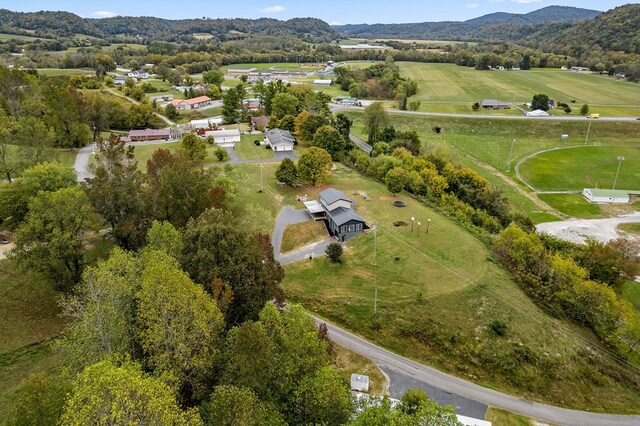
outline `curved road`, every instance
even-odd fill
[[[504,409],[516,413],[537,419],[563,425],[576,426],[640,426],[640,415],[631,416],[602,414],[566,409],[554,406],[528,401],[493,390],[445,373],[393,353],[330,323],[314,316],[316,323],[327,323],[330,338],[339,344],[365,356],[373,360],[383,369],[413,379],[414,382],[427,384],[452,394],[484,404]]]

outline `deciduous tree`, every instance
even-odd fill
[[[333,165],[331,157],[325,150],[317,147],[312,147],[301,154],[298,164],[298,173],[301,179],[308,182],[313,186],[327,178]]]
[[[339,160],[350,145],[339,132],[333,127],[329,125],[326,125],[319,128],[314,135],[312,145],[323,149],[329,153],[334,161]]]
[[[180,146],[187,154],[191,160],[203,160],[207,157],[206,143],[203,139],[192,133],[186,133],[182,138]]]
[[[294,161],[288,158],[284,158],[276,170],[275,174],[277,181],[283,183],[287,185],[292,186],[296,184],[298,180],[298,171]]]
[[[378,102],[375,102],[365,108],[364,113],[364,120],[368,135],[368,142],[375,144],[378,140],[379,132],[389,123],[388,115],[382,104]]]

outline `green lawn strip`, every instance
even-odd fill
[[[418,81],[418,92],[413,99],[429,102],[439,101],[446,102],[478,102],[486,98],[510,102],[514,100],[519,104],[530,101],[537,92],[546,94],[556,101],[570,104],[577,114],[581,105],[585,103],[603,105],[640,107],[640,87],[631,83],[606,76],[600,76],[589,73],[575,73],[559,70],[497,71],[480,71],[467,67],[462,67],[451,64],[432,64],[409,62],[398,62],[402,75]],[[570,101],[576,100],[575,106]]]
[[[640,236],[640,223],[625,223],[627,224],[622,224],[618,226],[618,229],[627,233],[633,234],[637,236]]]
[[[95,76],[95,71],[88,69],[38,69],[38,74],[52,77],[55,76],[69,76],[76,75],[91,76]]]
[[[274,152],[265,145],[255,145],[254,140],[262,141],[264,138],[264,134],[258,134],[246,135],[247,134],[241,136],[241,142],[235,144],[235,151],[239,158],[245,160],[274,159]]]
[[[616,189],[640,190],[640,150],[635,146],[587,146],[543,152],[528,159],[520,165],[520,171],[524,179],[536,188],[543,191],[564,190],[574,190],[581,191],[586,187],[608,189],[612,188],[617,175]],[[624,157],[624,161],[620,164],[618,157]]]
[[[527,417],[510,412],[506,410],[501,409],[494,407],[489,407],[485,415],[485,420],[489,421],[495,426],[530,426],[533,420]],[[544,425],[549,425],[546,421]]]
[[[290,225],[286,227],[283,236],[281,250],[282,253],[286,253],[306,246],[315,242],[321,241],[329,237],[325,226],[322,221],[311,221]]]
[[[599,205],[591,203],[579,194],[538,194],[539,198],[553,208],[569,216],[584,219],[590,219],[601,218],[606,216]]]
[[[376,396],[381,396],[385,395],[388,385],[388,381],[384,374],[376,364],[372,360],[335,343],[332,344],[334,359],[332,365],[341,375],[346,383],[350,383],[351,374],[359,374],[369,376],[369,382],[370,386],[368,394]]]
[[[628,280],[623,283],[618,291],[620,296],[625,300],[629,302],[640,313],[640,282]]]

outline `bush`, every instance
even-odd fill
[[[260,146],[260,141],[258,140],[254,140],[254,144],[257,146]]]
[[[472,110],[474,111],[478,111],[480,108],[480,104],[477,102],[475,102],[472,106]]]
[[[563,109],[564,112],[568,114],[569,114],[573,111],[572,110],[569,106],[565,106]]]
[[[507,330],[507,326],[503,321],[499,320],[493,320],[490,325],[491,330],[498,336],[503,336],[505,335]]]
[[[226,161],[230,158],[228,153],[225,149],[218,147],[214,152],[214,154],[218,161]]]
[[[343,249],[340,243],[331,243],[327,248],[325,253],[330,261],[334,263],[340,263],[341,261],[340,257],[341,257],[343,253]]]
[[[581,107],[580,114],[585,116],[589,114],[589,106],[586,104],[585,104]]]

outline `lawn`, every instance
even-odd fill
[[[52,77],[55,76],[71,76],[76,75],[91,76],[95,76],[95,71],[88,69],[38,69],[38,74]]]
[[[608,111],[622,114],[637,115],[640,110],[640,85],[590,73],[575,73],[566,71],[546,69],[537,69],[526,71],[479,71],[472,68],[448,64],[432,64],[408,62],[398,62],[402,76],[412,78],[418,82],[418,92],[412,99],[423,101],[422,110],[429,110],[429,103],[466,102],[470,104],[489,98],[505,101],[514,101],[520,104],[531,101],[534,94],[541,93],[546,94],[556,101],[571,104],[572,99],[576,101],[573,114],[578,114],[580,106],[585,103],[590,104],[594,113],[600,107],[634,107],[629,109],[619,109]]]
[[[168,143],[155,145],[143,145],[135,146],[134,154],[136,159],[138,160],[138,168],[141,170],[146,170],[147,161],[148,161],[156,150],[161,149],[166,149],[173,151],[180,147],[180,142],[172,142]],[[214,144],[211,145],[207,144],[207,156],[204,160],[204,163],[210,163],[218,161],[214,154],[214,153],[219,147]],[[90,161],[92,164],[94,158],[92,155]]]
[[[241,142],[237,143],[236,144],[234,149],[239,158],[245,160],[249,160],[270,159],[274,158],[274,153],[271,149],[267,149],[266,146],[260,145],[255,145],[254,141],[257,140],[261,141],[265,138],[263,134],[245,135],[247,134],[241,136]]]
[[[30,36],[24,35],[20,35],[5,33],[0,33],[0,42],[5,41],[12,40],[29,41],[42,40],[45,38]]]
[[[58,295],[47,285],[41,282],[37,276],[17,271],[14,261],[0,260],[0,274],[2,278],[0,286],[0,339],[0,381],[3,385],[0,389],[0,418],[6,419],[12,404],[12,400],[21,381],[31,373],[57,371],[61,364],[60,356],[53,354],[50,342],[62,332],[64,325],[56,301]]]
[[[640,236],[640,223],[629,223],[625,224],[618,225],[618,229],[627,233],[628,233],[632,234],[636,236]]]
[[[640,313],[640,283],[635,281],[628,280],[622,284],[619,290],[619,294],[623,299],[627,301]]]
[[[327,229],[322,221],[310,221],[287,226],[283,234],[281,252],[285,253],[304,247],[308,245],[328,238]]]
[[[587,379],[582,376],[595,374],[590,360],[583,356],[586,346],[599,350],[586,330],[569,323],[550,317],[535,305],[494,261],[486,246],[447,219],[407,196],[399,196],[409,205],[401,210],[391,205],[393,198],[382,185],[340,165],[327,184],[351,194],[355,191],[367,193],[370,202],[355,194],[356,209],[370,224],[377,223],[377,239],[371,231],[348,242],[342,264],[332,264],[322,257],[285,266],[286,276],[283,284],[288,298],[301,303],[308,309],[394,351],[484,385],[529,398],[570,407],[602,411],[638,411],[640,394],[624,385],[624,381]],[[266,187],[274,188],[281,204],[301,205],[290,199],[291,193],[314,195],[315,189],[281,190],[267,182]],[[487,326],[496,318],[508,323],[508,338],[496,338]],[[520,349],[532,354],[539,361],[513,365]],[[392,225],[397,221],[411,222],[411,216],[422,222],[419,236],[417,227]],[[377,290],[378,317],[374,317],[374,296]],[[428,235],[424,225],[427,219],[432,219]],[[595,367],[603,372],[611,367],[605,366]],[[374,243],[378,260],[374,266]]]
[[[588,146],[555,150],[541,153],[530,158],[520,165],[520,171],[524,179],[537,189],[546,191],[557,190],[581,190],[586,187],[599,188],[612,188],[619,167],[616,189],[640,190],[640,150],[635,146]],[[625,157],[621,164],[618,160],[620,156]]]
[[[346,382],[350,383],[351,374],[361,374],[369,376],[370,387],[368,392],[370,395],[381,396],[385,395],[388,387],[388,381],[378,366],[371,360],[363,356],[344,347],[334,343],[332,346],[334,358],[332,365],[341,375]]]
[[[550,206],[559,211],[571,217],[583,219],[592,219],[605,217],[606,215],[598,204],[591,203],[579,194],[539,194],[538,197]]]

